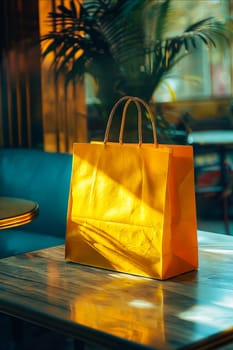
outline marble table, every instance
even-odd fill
[[[85,342],[109,349],[139,350],[164,349],[197,349],[220,348],[225,344],[233,343],[233,237],[209,232],[198,231],[199,247],[199,269],[179,276],[166,281],[161,281],[109,271],[67,262],[64,258],[64,245],[11,257],[0,260],[0,312],[39,325]]]

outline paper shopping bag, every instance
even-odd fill
[[[198,264],[198,257],[193,158],[193,150],[191,146],[171,145],[158,145],[154,120],[148,105],[139,98],[126,96],[119,100],[114,106],[110,114],[103,143],[83,144],[75,143],[73,149],[73,161],[67,218],[67,224],[65,256],[67,260],[87,265],[159,279],[166,279],[197,268]],[[136,105],[138,117],[139,144],[127,144],[122,142],[124,126],[128,106],[132,103]],[[112,119],[117,107],[125,101],[120,132],[119,143],[108,143],[108,137]],[[142,108],[146,108],[151,119],[154,138],[154,144],[143,144],[141,128],[142,122]]]

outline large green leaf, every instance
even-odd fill
[[[49,13],[52,31],[41,39],[49,43],[43,53],[43,57],[54,51],[54,66],[58,74],[66,72],[67,82],[75,76],[81,77],[85,72],[91,72],[99,84],[113,84],[104,88],[117,94],[135,94],[149,100],[154,91],[176,64],[186,56],[187,52],[191,53],[202,45],[214,47],[229,39],[232,34],[230,26],[211,17],[203,19],[191,24],[185,29],[173,36],[167,36],[167,30],[170,19],[176,16],[173,0],[94,0],[82,3],[78,0],[70,2],[69,6],[59,5],[56,12]],[[232,23],[232,19],[228,19],[228,23]]]

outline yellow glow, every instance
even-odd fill
[[[124,278],[125,279],[133,280],[141,282],[144,282],[144,280],[148,279],[145,277],[139,276],[141,277],[134,275],[132,275],[124,273]],[[118,278],[122,279],[122,277],[123,275],[122,275],[118,273],[111,273],[108,275],[114,278]]]
[[[149,302],[145,300],[140,300],[135,299],[135,300],[129,302],[128,304],[134,307],[139,308],[145,309],[154,308],[155,306],[154,304]]]

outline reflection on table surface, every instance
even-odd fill
[[[233,252],[233,237],[211,233],[199,231],[199,270],[184,274],[166,281],[161,281],[65,262],[64,257],[64,245],[0,260],[0,310],[9,314],[66,334],[78,338],[114,349],[180,349],[190,345],[194,349],[201,349],[201,345],[212,345],[226,342],[233,339],[233,280],[232,276]]]
[[[37,202],[32,201],[19,198],[7,197],[0,197],[0,229],[4,229],[21,225],[31,222],[38,214],[39,207]]]

